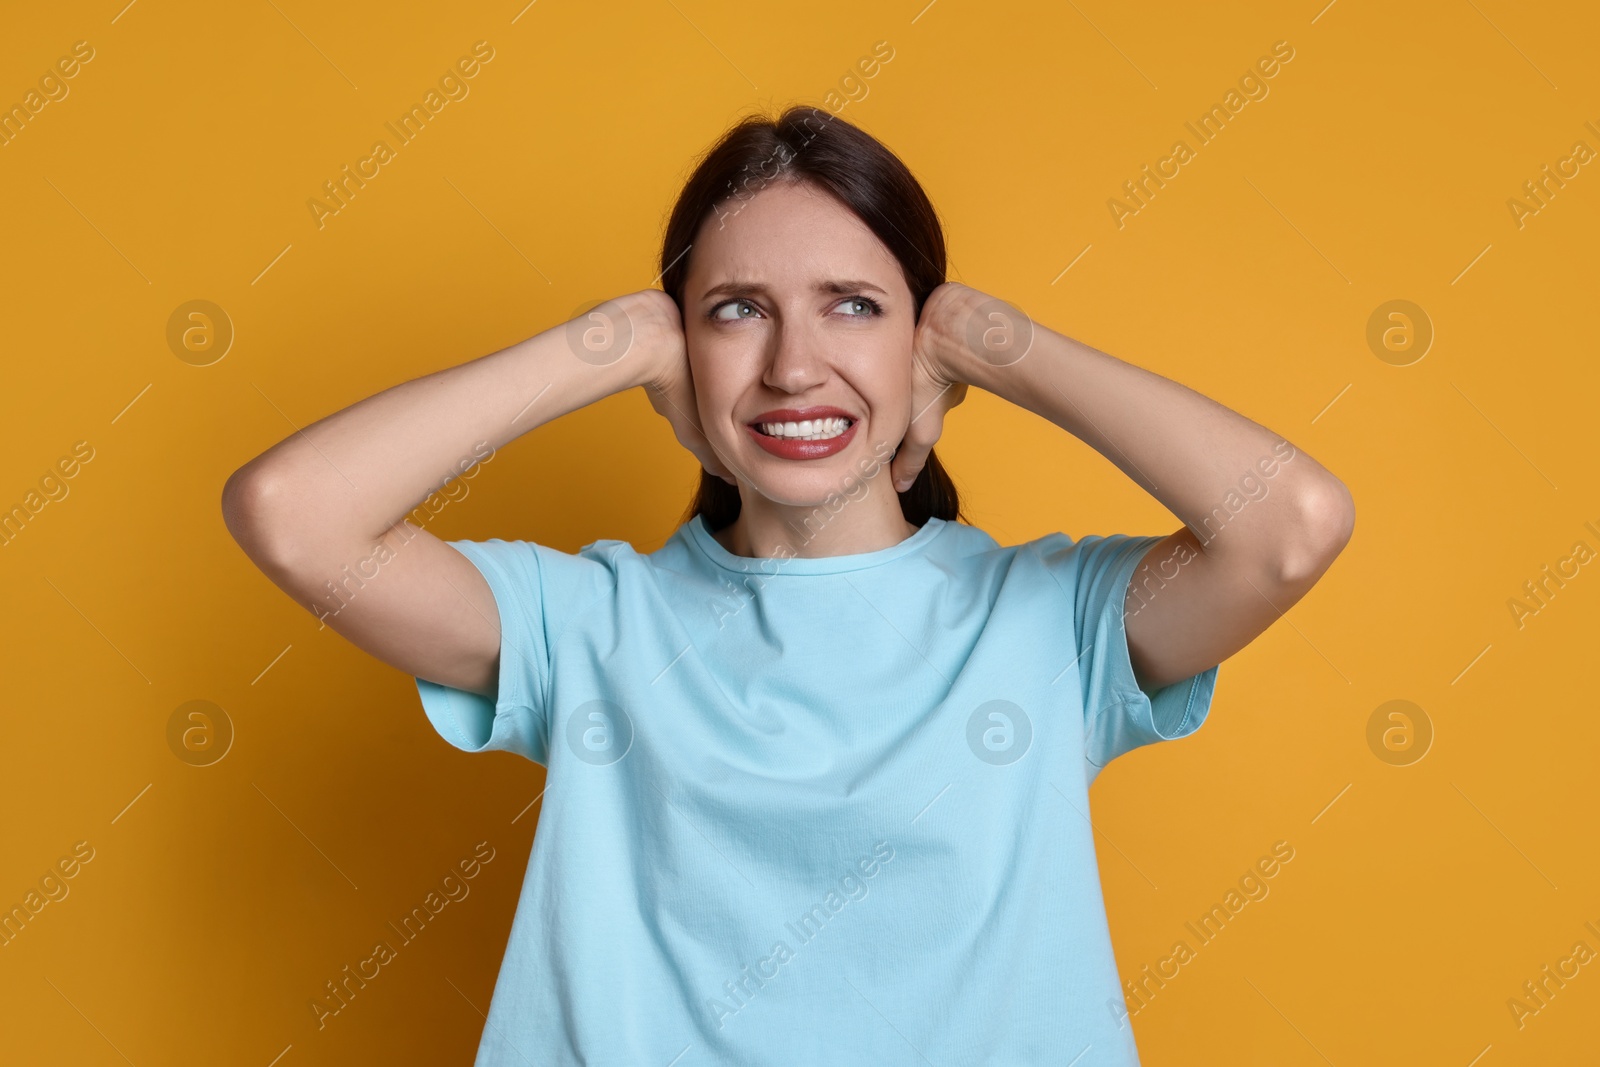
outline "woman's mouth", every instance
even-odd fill
[[[824,457],[842,450],[853,437],[857,424],[857,420],[837,416],[786,422],[755,422],[747,425],[747,430],[760,446],[773,455],[788,459],[812,459]]]

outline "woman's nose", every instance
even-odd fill
[[[803,330],[788,325],[776,331],[773,343],[773,349],[764,378],[769,387],[787,392],[802,392],[807,388],[824,380],[827,372],[818,340]]]

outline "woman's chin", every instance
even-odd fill
[[[844,463],[831,470],[815,466],[805,471],[790,470],[770,475],[763,472],[748,472],[755,474],[755,481],[740,483],[771,505],[800,509],[821,508],[836,510],[851,500],[859,500],[871,489],[852,465]]]

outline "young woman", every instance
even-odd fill
[[[1278,435],[1191,390],[1031,322],[1011,305],[945,279],[945,247],[935,211],[905,165],[861,129],[809,107],[738,124],[702,159],[672,211],[660,257],[662,288],[628,294],[500,352],[384,390],[288,438],[234,474],[223,493],[228,527],[266,575],[358,646],[415,677],[428,721],[458,749],[512,751],[548,769],[539,827],[476,1061],[482,1065],[927,1063],[1136,1064],[1098,881],[1087,789],[1105,763],[1137,746],[1190,735],[1207,717],[1219,667],[1305,594],[1350,538],[1354,506],[1342,482]],[[559,415],[639,385],[705,470],[688,516],[659,551],[641,555],[623,540],[597,540],[573,554],[523,540],[441,541],[403,518],[446,475]],[[946,414],[972,386],[988,390],[1084,439],[1183,521],[1170,536],[1046,536],[1012,547],[961,521],[956,489],[932,452]],[[374,563],[358,586],[331,584],[356,559]]]

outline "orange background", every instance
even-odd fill
[[[1600,177],[1592,161],[1519,227],[1507,203],[1581,141],[1600,149],[1595,10],[1584,4],[1182,5],[809,4],[777,10],[706,0],[628,5],[216,5],[113,1],[18,9],[0,37],[0,102],[18,101],[81,39],[95,55],[0,153],[6,216],[0,506],[17,505],[80,440],[94,455],[0,552],[6,661],[0,907],[16,905],[81,840],[94,856],[0,953],[5,1055],[10,1062],[316,1064],[471,1061],[535,830],[543,771],[522,759],[457,753],[430,730],[408,677],[355,649],[268,583],[226,534],[218,500],[228,474],[290,432],[390,385],[489,353],[563,321],[585,303],[650,285],[664,217],[696,154],[751,108],[824,103],[881,138],[915,170],[946,220],[953,278],[1006,298],[1051,327],[1195,388],[1287,437],[1350,485],[1359,510],[1354,540],[1312,594],[1222,669],[1211,721],[1193,738],[1124,756],[1093,789],[1103,882],[1122,976],[1134,979],[1281,839],[1295,858],[1132,1019],[1145,1063],[1550,1065],[1592,1061],[1600,1015],[1600,962],[1590,962],[1519,1028],[1506,1003],[1581,940],[1600,953],[1594,762],[1600,739],[1592,682],[1600,566],[1587,565],[1519,629],[1507,603],[1581,541],[1600,551],[1592,318]],[[652,551],[670,535],[699,469],[637,389],[542,427],[502,451],[429,526],[443,538],[529,538],[569,551],[606,536]],[[975,389],[938,446],[978,524],[1009,544],[1047,533],[1170,533],[1175,518],[1091,449],[1045,421]],[[471,888],[319,1032],[308,1003],[484,840],[496,851]],[[495,57],[321,229],[306,204],[481,39]],[[168,720],[191,699],[218,704],[236,733],[221,761],[193,767],[168,747]],[[198,367],[168,347],[168,318],[198,298],[223,308],[237,335],[223,359]],[[1436,334],[1423,359],[1398,367],[1367,344],[1368,318],[1395,298],[1418,304]],[[1422,760],[1396,767],[1368,747],[1368,720],[1397,698],[1420,707],[1435,735]],[[1185,130],[1281,39],[1295,54],[1210,145]],[[1196,156],[1119,229],[1106,202],[1182,137]],[[882,39],[895,55],[847,97],[840,82]]]

